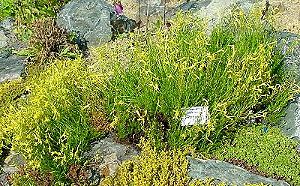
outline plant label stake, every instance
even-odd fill
[[[192,107],[186,110],[185,115],[182,117],[181,126],[189,126],[197,124],[204,124],[208,122],[209,118],[209,111],[207,106],[200,106],[198,107]]]

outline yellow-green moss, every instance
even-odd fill
[[[169,150],[157,151],[155,148],[151,147],[150,143],[142,139],[140,147],[142,148],[141,154],[133,159],[125,162],[118,168],[117,172],[114,176],[105,178],[105,179],[101,184],[101,186],[167,186],[210,186],[217,185],[214,183],[213,179],[208,178],[205,180],[192,180],[188,175],[188,164],[187,155],[193,155],[195,151],[191,148],[187,148],[186,150],[175,150],[177,149]],[[245,186],[262,186],[265,184],[248,184]],[[225,186],[228,184],[222,183],[218,184],[218,186]]]
[[[229,144],[218,150],[216,154],[217,157],[222,160],[227,159],[237,159],[243,161],[249,165],[257,167],[258,170],[265,173],[270,176],[277,176],[282,177],[293,185],[300,185],[300,158],[299,154],[296,149],[298,144],[295,140],[290,139],[283,134],[279,128],[263,126],[253,126],[251,127],[246,127],[239,131],[232,144]]]

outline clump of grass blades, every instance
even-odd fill
[[[118,42],[110,48],[101,47],[96,50],[98,57],[100,71],[109,73],[111,77],[103,90],[106,101],[106,107],[111,117],[112,123],[121,139],[132,138],[147,135],[159,148],[166,142],[172,146],[194,145],[209,150],[208,145],[218,146],[223,140],[230,136],[234,130],[251,119],[264,120],[269,123],[275,123],[280,116],[282,110],[294,93],[294,84],[288,81],[284,74],[282,66],[282,56],[275,50],[276,40],[272,35],[272,30],[266,28],[260,19],[260,15],[255,10],[247,15],[240,9],[236,9],[212,30],[211,35],[206,35],[206,27],[203,21],[194,17],[180,14],[173,21],[170,29],[164,29],[160,26],[151,33],[143,35],[134,35],[131,39]],[[202,105],[210,107],[210,122],[203,126],[181,127],[180,122],[183,108]]]
[[[99,135],[92,128],[89,123],[89,113],[90,109],[88,104],[92,104],[91,97],[97,98],[96,91],[97,88],[93,86],[93,82],[97,81],[96,76],[91,80],[92,73],[90,73],[84,64],[83,60],[78,59],[73,61],[57,61],[52,64],[44,71],[36,75],[29,76],[24,84],[30,91],[30,95],[25,99],[16,107],[7,107],[7,112],[0,117],[0,125],[4,132],[1,137],[5,144],[12,144],[12,150],[20,153],[25,156],[27,163],[27,168],[41,171],[41,173],[52,173],[56,181],[66,183],[66,173],[70,165],[81,162],[80,155],[87,146],[91,139]]]

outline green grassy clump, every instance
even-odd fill
[[[292,185],[300,185],[300,158],[299,154],[296,149],[298,144],[295,140],[290,139],[283,134],[279,128],[262,126],[253,126],[251,127],[246,127],[239,131],[232,144],[229,144],[219,149],[216,154],[216,157],[222,160],[236,159],[245,161],[248,165],[252,165],[256,167],[259,171],[266,173],[270,176],[276,176],[282,177]]]
[[[172,22],[172,26],[168,29],[163,29],[159,27],[147,34],[134,36],[130,39],[118,41],[115,45],[111,46],[106,45],[96,50],[100,71],[108,73],[111,77],[103,90],[106,101],[106,107],[113,125],[121,139],[135,139],[142,135],[148,136],[158,148],[166,142],[172,146],[194,145],[209,150],[207,144],[220,145],[226,136],[231,136],[231,132],[253,118],[262,119],[270,123],[275,123],[280,116],[282,110],[292,96],[294,89],[294,84],[286,79],[282,67],[282,56],[275,50],[276,40],[272,35],[272,30],[267,28],[260,19],[261,15],[254,11],[247,16],[241,10],[236,10],[220,24],[213,29],[211,35],[206,35],[206,27],[203,21],[196,18],[180,15]],[[188,108],[194,106],[209,106],[210,120],[206,126],[181,127],[180,122],[183,108]]]
[[[23,84],[30,92],[27,98],[20,98],[17,106],[10,104],[5,105],[6,112],[1,115],[0,120],[1,132],[0,130],[1,142],[1,146],[11,144],[13,150],[22,154],[25,158],[27,162],[28,168],[39,170],[43,172],[51,172],[57,181],[65,181],[66,172],[71,164],[80,163],[80,155],[87,146],[91,139],[99,135],[93,129],[90,124],[89,112],[94,109],[89,107],[93,104],[93,100],[99,99],[97,88],[93,83],[98,81],[97,76],[87,69],[83,60],[79,59],[72,61],[57,61],[49,66],[46,70],[38,74],[28,77]]]

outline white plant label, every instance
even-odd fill
[[[204,124],[208,122],[209,118],[209,111],[207,106],[201,106],[197,107],[192,107],[187,110],[186,111],[185,116],[182,117],[181,126],[188,126],[198,124]]]

